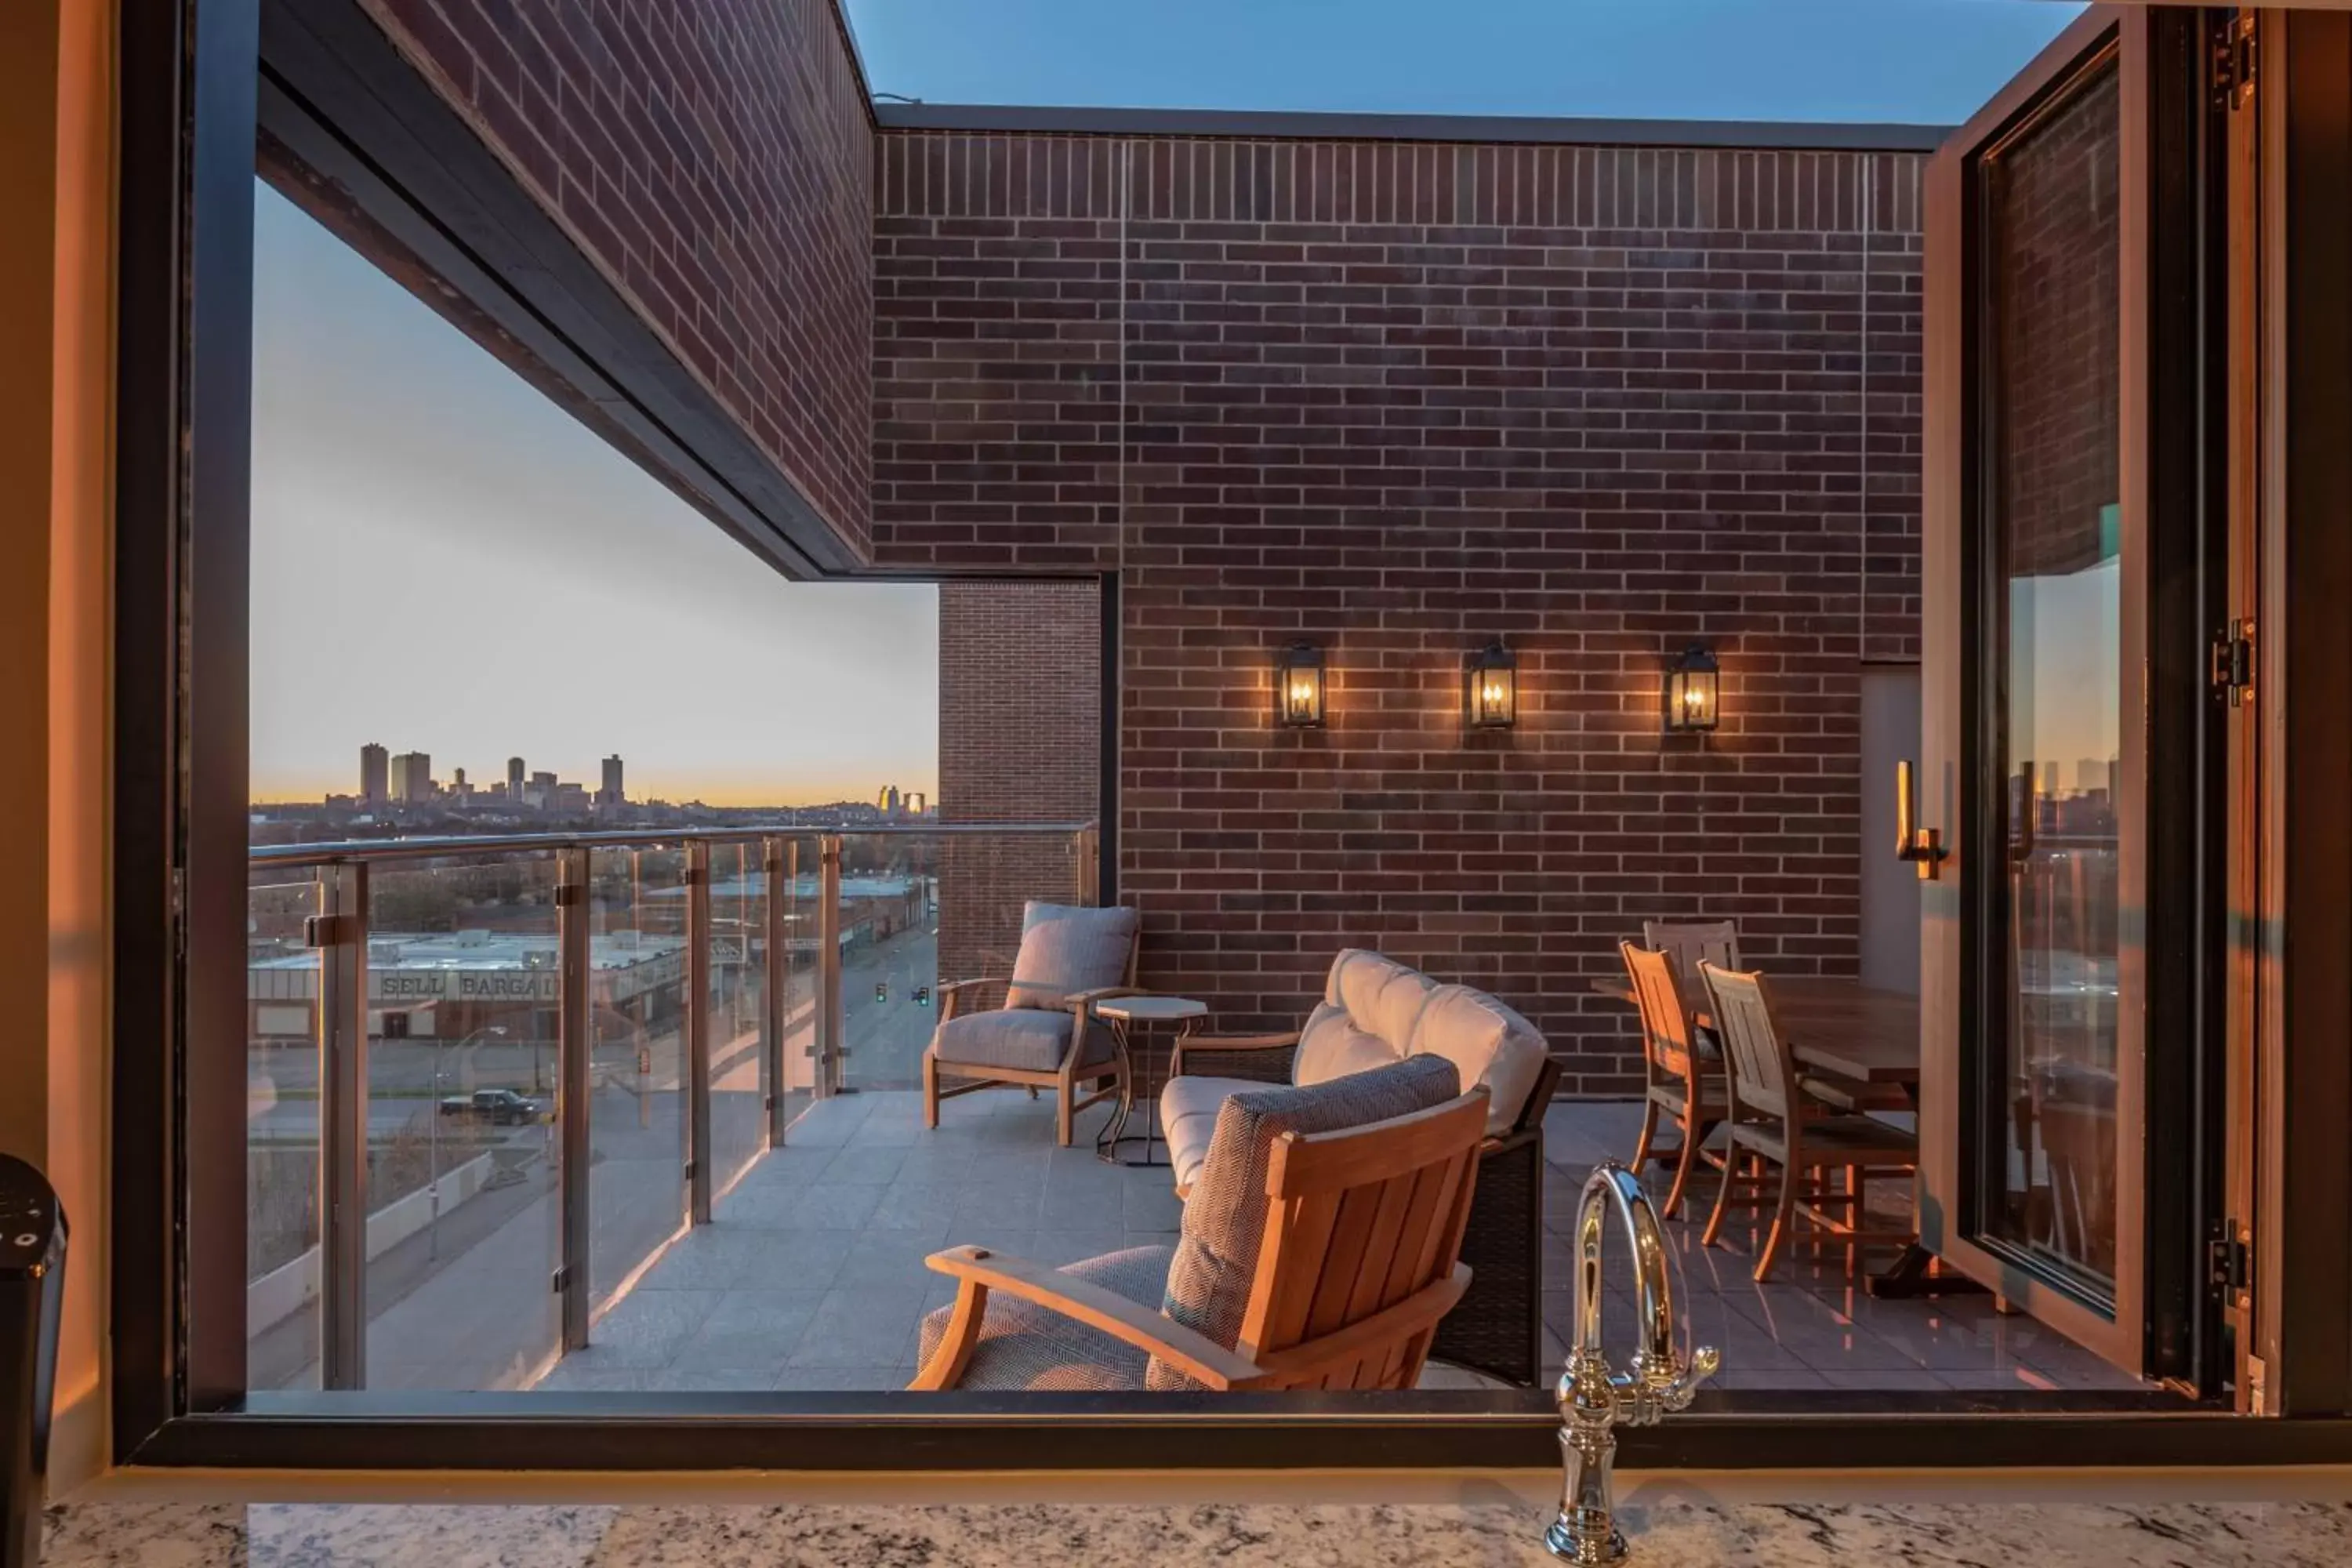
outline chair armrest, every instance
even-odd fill
[[[1065,1005],[1074,1007],[1122,997],[1150,995],[1150,992],[1140,988],[1124,985],[1112,985],[1069,993],[1064,998]]]
[[[1172,1052],[1170,1068],[1171,1077],[1183,1074],[1185,1056],[1194,1052],[1249,1053],[1294,1050],[1300,1039],[1299,1031],[1242,1035],[1194,1035],[1179,1039]]]
[[[1223,1391],[1250,1384],[1262,1374],[1251,1360],[1118,1293],[1043,1264],[968,1245],[934,1253],[926,1259],[927,1268],[960,1280],[959,1297],[949,1332],[923,1371],[926,1387],[952,1387],[952,1376],[928,1381],[935,1366],[959,1373],[979,1335],[987,1292],[999,1291],[1089,1326],[1144,1351],[1213,1389]]]

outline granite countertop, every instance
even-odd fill
[[[51,1568],[319,1568],[341,1564],[419,1564],[437,1568],[583,1568],[587,1565],[675,1564],[708,1568],[1043,1568],[1047,1564],[1381,1565],[1385,1568],[1551,1563],[1539,1541],[1547,1510],[1507,1493],[1505,1500],[1384,1504],[971,1502],[906,1506],[874,1502],[568,1505],[81,1501],[51,1510],[46,1562]],[[2352,1561],[2352,1503],[2272,1500],[2200,1502],[1975,1499],[1899,1502],[1720,1501],[1665,1481],[1652,1498],[1624,1506],[1637,1563],[1767,1568],[1813,1563],[1980,1564],[2031,1561],[2036,1568],[2230,1568],[2240,1563],[2334,1568]]]

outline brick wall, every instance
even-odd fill
[[[1101,606],[1097,582],[950,582],[940,586],[940,817],[948,823],[1078,822],[1094,819],[1097,812],[1101,717]],[[940,966],[944,979],[1006,973],[1018,941],[1022,903],[1028,898],[1071,900],[1076,895],[1079,870],[1072,844],[1064,838],[944,838],[940,848]]]
[[[1749,955],[1778,972],[1851,973],[1856,965],[1858,663],[1916,653],[1919,158],[1916,155],[885,133],[877,141],[874,549],[882,564],[1118,572],[1121,584],[1120,887],[1148,915],[1147,982],[1213,998],[1226,1026],[1296,1020],[1336,947],[1358,942],[1492,988],[1533,1015],[1570,1064],[1573,1092],[1622,1091],[1636,1081],[1627,1016],[1588,991],[1643,915],[1732,915]],[[1661,663],[1694,638],[1717,647],[1725,669],[1725,726],[1705,742],[1658,733]],[[1460,659],[1496,634],[1520,652],[1522,722],[1512,733],[1465,736],[1459,724]],[[1271,650],[1301,635],[1328,649],[1332,722],[1318,733],[1270,725]],[[960,763],[942,754],[942,804],[957,799]],[[966,640],[942,627],[943,677]]]
[[[619,0],[363,0],[403,54],[421,69],[835,529],[862,555],[867,547],[870,164],[873,137],[864,86],[829,0],[767,0],[651,5]]]

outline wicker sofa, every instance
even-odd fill
[[[1160,1100],[1176,1186],[1185,1194],[1202,1169],[1226,1096],[1270,1081],[1310,1085],[1428,1053],[1454,1061],[1464,1090],[1483,1086],[1490,1091],[1489,1116],[1461,1259],[1473,1270],[1469,1291],[1439,1327],[1433,1356],[1517,1383],[1532,1385],[1542,1375],[1541,1265],[1543,1167],[1541,1123],[1559,1076],[1540,1034],[1519,1014],[1484,992],[1438,981],[1373,952],[1341,951],[1329,971],[1323,1000],[1297,1031],[1250,1036],[1195,1036],[1183,1042]]]

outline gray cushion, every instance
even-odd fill
[[[1229,1095],[1270,1088],[1264,1080],[1201,1077],[1186,1074],[1168,1079],[1160,1100],[1161,1122],[1169,1150],[1173,1184],[1180,1192],[1191,1188],[1209,1151],[1222,1105]]]
[[[1125,984],[1139,921],[1139,911],[1125,905],[1102,908],[1065,906],[1032,900],[1024,906],[1024,929],[1005,1005],[1009,1008],[1057,1007],[1071,994]]]
[[[1029,1302],[1004,1294],[992,1294],[986,1306],[981,1337],[957,1388],[988,1390],[1137,1390],[1146,1386],[1147,1353],[1108,1334]],[[1139,1304],[1156,1307],[1163,1290],[1172,1250],[1154,1246],[1106,1254],[1065,1267],[1061,1272],[1112,1290]],[[918,1367],[927,1363],[943,1337],[953,1310],[945,1306],[927,1315],[920,1326]]]
[[[930,1049],[942,1066],[969,1066],[1055,1073],[1062,1068],[1075,1019],[1071,1011],[1011,1007],[952,1017],[936,1028]],[[1108,1062],[1115,1053],[1115,1041],[1108,1026],[1098,1023],[1090,1026],[1085,1063]]]
[[[1361,1126],[1444,1104],[1459,1094],[1458,1077],[1450,1060],[1431,1054],[1309,1087],[1268,1087],[1231,1093],[1223,1100],[1207,1155],[1186,1203],[1162,1308],[1170,1318],[1229,1348],[1238,1342],[1254,1283],[1267,1208],[1265,1186],[1273,1143],[1285,1132],[1316,1133]],[[1147,1373],[1148,1388],[1192,1387],[1190,1378],[1156,1363]]]

